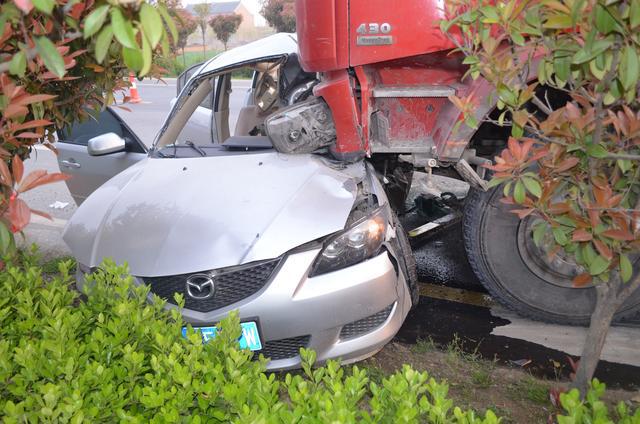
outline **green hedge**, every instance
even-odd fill
[[[203,345],[199,336],[191,331],[186,339],[181,336],[182,321],[178,311],[165,312],[160,301],[150,304],[146,301],[148,288],[134,286],[125,268],[107,262],[102,270],[92,275],[87,296],[80,296],[72,287],[72,262],[61,262],[58,276],[45,278],[31,258],[18,266],[8,266],[0,275],[0,285],[3,295],[0,300],[0,412],[5,422],[69,421],[74,422],[140,422],[335,423],[362,422],[498,423],[498,419],[490,410],[481,416],[454,406],[448,395],[448,386],[406,366],[377,385],[370,380],[366,371],[355,366],[348,372],[333,360],[322,367],[313,367],[315,353],[302,350],[303,372],[284,375],[265,373],[265,359],[252,360],[252,353],[238,349],[236,341],[240,334],[239,319],[235,313],[221,323],[222,330],[213,342]]]

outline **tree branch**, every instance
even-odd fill
[[[545,104],[534,94],[532,99],[532,103],[538,107],[542,111],[546,114],[549,115],[554,111]]]

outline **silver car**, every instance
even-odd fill
[[[270,358],[269,369],[295,368],[300,365],[299,348],[314,348],[320,361],[335,357],[349,363],[373,355],[396,334],[417,297],[415,266],[406,237],[391,209],[382,184],[372,165],[365,160],[348,163],[333,161],[326,152],[325,140],[331,138],[331,129],[324,126],[322,105],[314,106],[314,127],[301,130],[287,127],[287,116],[297,113],[296,105],[312,103],[316,75],[303,72],[298,63],[295,35],[278,34],[219,55],[181,79],[184,86],[148,152],[116,115],[106,134],[88,138],[90,131],[81,129],[60,136],[60,168],[81,177],[68,181],[72,193],[81,204],[64,231],[64,239],[79,263],[79,281],[106,258],[127,264],[139,284],[146,284],[172,308],[176,292],[185,296],[184,318],[207,339],[215,336],[216,324],[232,310],[239,310],[243,329],[240,345]],[[253,73],[253,79],[238,91],[232,79],[242,69]],[[296,150],[295,141],[312,136],[313,152]],[[292,143],[288,148],[282,146],[282,136]],[[109,179],[107,168],[117,175]]]

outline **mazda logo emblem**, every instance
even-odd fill
[[[205,300],[213,297],[215,290],[215,285],[213,280],[213,276],[206,274],[195,274],[188,277],[186,281],[186,291],[188,296],[196,300]]]

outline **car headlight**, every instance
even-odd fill
[[[361,262],[378,254],[386,237],[389,220],[386,211],[386,207],[381,207],[369,215],[357,221],[347,229],[329,239],[316,259],[309,276],[311,277],[341,269]]]

